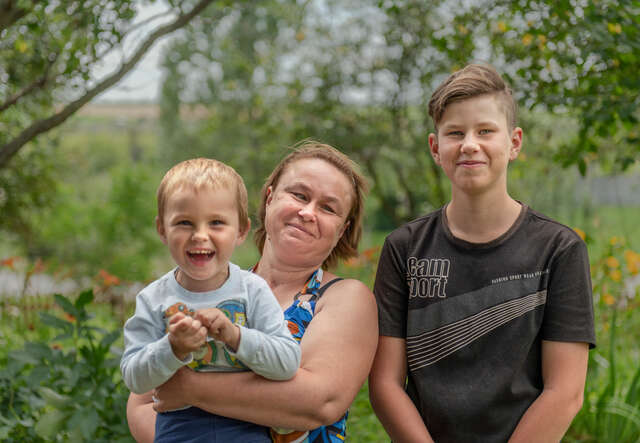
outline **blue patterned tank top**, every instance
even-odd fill
[[[288,327],[295,340],[299,343],[314,315],[317,302],[331,285],[338,281],[342,280],[342,278],[337,278],[328,282],[320,289],[323,276],[323,271],[320,267],[311,276],[305,284],[302,290],[295,296],[293,304],[284,311],[284,317],[288,324]],[[345,441],[346,435],[346,423],[348,415],[348,409],[341,419],[331,425],[325,426],[309,431],[305,438],[289,440],[286,436],[271,434],[275,441],[286,441],[306,443],[341,443]],[[310,294],[310,297],[300,298],[306,294]]]

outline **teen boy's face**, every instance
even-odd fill
[[[485,94],[449,104],[446,108],[439,124],[437,134],[430,134],[429,141],[432,156],[437,164],[441,166],[451,182],[454,192],[460,191],[470,195],[494,191],[506,193],[506,180],[508,163],[517,157],[522,143],[522,132],[521,128],[509,129],[505,112],[495,95]]]
[[[205,187],[200,189],[182,188],[171,193],[167,200],[163,220],[156,219],[157,229],[162,240],[168,247],[173,259],[179,267],[177,279],[184,288],[193,292],[202,292],[217,289],[225,282],[228,276],[228,263],[236,246],[240,245],[246,237],[248,230],[240,231],[235,195],[233,191],[225,188],[213,189]]]

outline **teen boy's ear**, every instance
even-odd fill
[[[428,142],[430,147],[430,152],[436,164],[440,166],[439,148],[438,144],[437,135],[434,133],[430,133],[428,138]]]
[[[511,137],[511,147],[509,156],[509,160],[511,161],[515,160],[518,156],[521,150],[522,146],[523,134],[523,130],[519,127],[517,127],[512,130]]]

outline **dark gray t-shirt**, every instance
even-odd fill
[[[387,237],[380,257],[374,290],[378,302],[380,335],[406,338],[408,374],[407,391],[436,442],[507,442],[521,417],[543,389],[541,373],[541,340],[595,343],[591,282],[586,245],[574,231],[523,205],[519,218],[505,234],[486,244],[469,243],[453,236],[447,226],[443,208],[400,227]]]

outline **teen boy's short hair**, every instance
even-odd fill
[[[436,131],[447,106],[452,103],[485,94],[495,94],[502,106],[510,129],[516,128],[517,106],[512,94],[512,91],[492,65],[484,64],[470,64],[463,68],[453,73],[435,90],[429,102],[429,114],[433,120]]]
[[[276,188],[280,178],[288,166],[297,161],[305,159],[321,159],[335,167],[345,175],[352,184],[352,203],[346,221],[350,223],[336,245],[329,255],[324,261],[322,267],[328,269],[335,265],[339,259],[347,259],[358,255],[357,247],[362,233],[362,220],[364,209],[364,197],[367,191],[367,185],[356,164],[346,155],[329,145],[310,140],[306,140],[295,146],[293,151],[289,154],[279,163],[263,185],[261,193],[260,205],[258,211],[258,227],[254,234],[254,240],[261,254],[262,253],[266,237],[265,223],[267,191],[270,186]]]
[[[236,200],[240,231],[245,232],[249,227],[247,190],[242,178],[233,168],[217,160],[204,158],[196,158],[183,161],[172,167],[165,175],[158,188],[157,193],[158,217],[163,220],[166,203],[169,195],[179,189],[187,187],[197,190],[207,187],[216,190],[227,189],[234,192]]]

